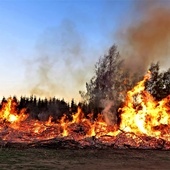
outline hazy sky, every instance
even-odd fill
[[[134,0],[0,0],[0,77],[0,96],[27,95],[33,94],[41,96],[53,97],[54,96],[68,100],[74,98],[78,100],[79,96],[78,92],[85,89],[85,82],[88,82],[93,74],[94,64],[98,61],[99,57],[103,55],[112,44],[117,44],[118,40],[116,34],[118,29],[123,25],[128,25],[134,17]],[[135,15],[138,16],[138,12],[136,11]]]

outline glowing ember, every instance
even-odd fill
[[[107,144],[114,144],[116,146],[128,145],[138,147],[142,147],[153,145],[156,139],[158,139],[157,144],[158,148],[162,140],[169,142],[170,140],[170,95],[160,101],[156,101],[145,89],[145,83],[150,77],[150,72],[148,72],[142,81],[137,84],[131,91],[128,91],[127,95],[126,100],[123,107],[119,109],[120,115],[120,125],[107,125],[102,114],[99,114],[95,121],[92,118],[92,114],[87,116],[89,117],[87,119],[79,107],[76,114],[72,115],[72,120],[68,119],[66,115],[56,122],[52,122],[52,117],[49,117],[49,120],[45,122],[36,120],[30,119],[28,113],[27,115],[24,109],[18,112],[17,107],[17,102],[9,98],[7,102],[3,102],[0,112],[0,137],[2,141],[6,141],[24,143],[31,143],[37,141],[42,141],[57,138],[61,138],[65,137],[79,141],[92,137],[94,137],[102,143]],[[143,139],[148,137],[153,143],[147,143],[147,139],[144,143]]]

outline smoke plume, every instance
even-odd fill
[[[116,111],[114,109],[114,113],[113,110],[114,105],[113,101],[107,100],[101,100],[102,107],[104,108],[102,112],[103,115],[106,123],[109,125],[113,125],[117,123]]]
[[[93,73],[93,67],[101,53],[97,51],[93,48],[89,47],[85,37],[76,28],[73,22],[65,19],[60,25],[54,28],[50,28],[45,31],[37,42],[36,52],[35,56],[31,62],[29,61],[27,65],[27,75],[26,79],[29,79],[28,90],[31,94],[40,96],[51,97],[55,96],[60,98],[64,98],[70,100],[73,96],[77,100],[80,100],[79,90],[85,89],[85,84],[91,77]],[[160,65],[164,67],[169,67],[168,63],[170,62],[169,56],[170,52],[169,44],[170,36],[170,9],[169,11],[170,3],[167,1],[157,1],[150,0],[146,1],[134,1],[135,9],[132,13],[133,17],[128,17],[129,22],[121,25],[121,27],[117,33],[119,40],[117,44],[121,55],[126,59],[126,66],[136,72],[137,71],[143,73],[152,62],[160,61]],[[105,48],[101,42],[99,49],[102,50]],[[111,38],[106,36],[107,40]],[[112,22],[108,21],[109,25]],[[110,12],[108,16],[109,18]]]
[[[36,49],[36,53],[34,58],[27,62],[27,74],[26,79],[29,80],[29,84],[28,90],[31,95],[35,95],[41,97],[56,97],[61,99],[63,98],[69,101],[73,98],[77,101],[80,99],[79,90],[83,89],[86,81],[88,80],[91,75],[91,71],[93,66],[95,62],[95,57],[92,56],[94,52],[90,51],[85,39],[76,28],[73,22],[68,20],[64,20],[58,27],[54,28],[50,28],[45,31],[40,37],[37,43]]]
[[[170,10],[170,3],[167,1],[154,1],[150,0],[148,1],[137,1],[134,13],[138,16],[131,19],[133,20],[129,26],[122,30],[118,33],[123,45],[122,49],[123,54],[126,58],[126,62],[128,67],[134,70],[141,70],[145,71],[152,62],[160,61],[161,65],[165,67],[169,67],[168,63],[169,59],[170,51]]]

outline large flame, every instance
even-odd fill
[[[25,109],[23,109],[18,115],[17,111],[18,112],[16,108],[17,106],[17,102],[13,100],[11,99],[13,98],[9,98],[7,102],[8,103],[2,103],[2,106],[0,116],[0,121],[6,121],[10,123],[14,123],[24,121],[28,116],[29,115],[25,114]]]
[[[104,140],[103,136],[109,136],[113,139],[117,139],[121,134],[125,134],[129,141],[131,137],[134,140],[140,140],[131,135],[134,134],[137,136],[143,136],[154,137],[158,139],[162,139],[166,141],[170,141],[170,95],[160,101],[156,101],[145,89],[145,83],[150,77],[150,71],[145,76],[143,80],[136,85],[133,89],[127,92],[126,100],[123,107],[119,109],[120,117],[120,125],[107,125],[102,114],[99,114],[97,118],[93,120],[93,115],[89,114],[87,119],[79,107],[76,114],[73,114],[71,120],[65,115],[60,119],[56,122],[52,122],[52,117],[49,117],[49,120],[45,122],[37,120],[31,119],[25,110],[17,111],[17,102],[10,97],[7,102],[3,102],[0,111],[0,137],[2,141],[19,142],[24,142],[29,143],[42,140],[52,139],[58,137],[68,137],[77,141],[83,139],[94,136],[98,139]],[[108,138],[105,142],[109,142]]]
[[[148,72],[142,81],[137,84],[132,90],[127,93],[127,98],[124,107],[120,109],[121,111],[121,120],[120,129],[126,132],[132,132],[136,134],[141,135],[143,134],[148,136],[152,136],[158,138],[162,138],[167,140],[170,141],[170,134],[169,136],[170,128],[170,95],[160,101],[156,101],[151,94],[146,91],[145,90],[145,86],[144,86],[146,79],[147,81],[150,77],[150,72]]]

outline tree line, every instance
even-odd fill
[[[57,121],[65,113],[70,119],[72,114],[76,112],[78,107],[81,107],[86,117],[89,113],[93,113],[94,120],[101,111],[109,106],[108,111],[116,116],[117,116],[118,112],[118,108],[122,105],[126,97],[127,91],[133,88],[136,83],[143,78],[142,73],[131,72],[126,66],[125,60],[122,58],[117,50],[117,46],[113,45],[108,51],[108,53],[101,57],[95,65],[94,75],[86,85],[86,91],[81,91],[79,92],[82,98],[82,103],[75,103],[73,98],[70,104],[63,99],[61,100],[54,97],[49,99],[42,99],[35,96],[25,97],[21,97],[18,101],[15,96],[11,99],[18,103],[17,108],[19,110],[26,107],[26,110],[32,118],[42,120],[47,120],[50,115],[52,116],[54,121]],[[151,72],[151,77],[145,84],[146,89],[154,96],[156,100],[160,100],[170,94],[170,68],[165,72],[160,72],[159,63],[152,63],[149,68]],[[2,104],[8,100],[3,97],[0,107],[2,107]]]

